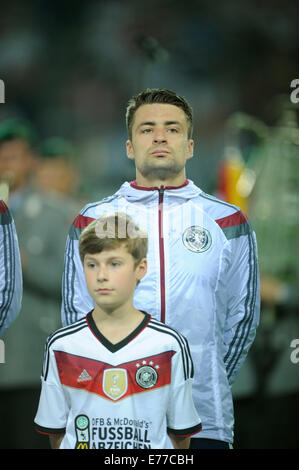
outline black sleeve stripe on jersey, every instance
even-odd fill
[[[66,432],[66,428],[49,428],[43,427],[35,423],[35,430],[40,433],[42,434],[53,435],[63,434]]]
[[[168,334],[176,339],[180,347],[182,355],[184,375],[185,381],[186,379],[194,377],[191,375],[193,371],[192,362],[192,361],[185,343],[182,341],[183,337],[174,330],[170,328],[166,327],[161,327],[160,324],[156,324],[156,323],[151,321],[148,326],[148,327],[165,334]]]
[[[202,430],[202,426],[201,422],[197,424],[197,425],[190,428],[185,429],[181,430],[174,429],[167,427],[167,432],[168,432],[177,436],[186,437],[188,437],[201,431]]]
[[[152,323],[156,325],[161,327],[161,328],[174,333],[178,336],[178,340],[180,343],[180,339],[181,340],[184,346],[187,359],[188,370],[188,374],[192,379],[194,375],[194,370],[193,361],[188,341],[180,332],[173,328],[168,325],[164,324],[153,319],[152,318]],[[190,370],[189,372],[189,368],[190,366]]]
[[[45,381],[47,378],[49,366],[49,351],[50,347],[56,340],[61,338],[75,333],[83,329],[88,327],[88,326],[85,319],[84,319],[80,321],[79,321],[75,324],[61,329],[56,332],[50,337],[49,338],[46,344],[45,356],[44,363],[43,372],[42,374]]]
[[[188,377],[193,378],[194,374],[194,369],[192,357],[190,351],[188,342],[186,338],[180,333],[179,332],[168,325],[166,325],[152,319],[152,323],[156,325],[161,328],[161,331],[171,334],[176,338],[180,346],[182,351],[183,360],[184,366],[186,363],[186,377]]]
[[[86,321],[86,317],[85,317],[80,320],[76,322],[66,326],[54,331],[48,338],[48,342],[55,338],[56,336],[60,336],[61,333],[69,332],[71,333],[73,329],[75,329],[80,326],[83,326],[85,323],[87,326]]]
[[[181,343],[178,339],[176,335],[172,334],[174,333],[170,331],[166,331],[162,329],[149,324],[148,327],[160,332],[168,334],[176,339],[180,347],[182,354],[183,365],[184,375],[184,379],[187,380],[188,374],[186,361],[184,351],[184,349]]]
[[[191,364],[191,371],[190,375],[192,379],[194,376],[194,366],[192,357],[189,344],[187,340],[186,341],[186,347],[189,355],[189,359]]]
[[[86,322],[85,318],[81,320],[72,325],[60,329],[53,333],[48,339],[46,345],[46,351],[45,353],[46,357],[45,358],[44,377],[45,381],[48,372],[49,352],[49,350],[50,346],[58,339],[69,335],[75,333],[88,326]]]

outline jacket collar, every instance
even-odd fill
[[[132,187],[139,190],[151,191],[156,190],[160,190],[160,188],[158,187],[146,187],[138,186],[137,181],[135,180],[129,183],[131,187]],[[189,184],[189,180],[187,178],[184,183],[182,185],[178,186],[165,186],[164,189],[169,190],[175,189],[179,189],[188,185]]]
[[[153,199],[157,197],[160,188],[156,187],[142,187],[137,185],[136,181],[132,181],[130,182],[126,182],[122,185],[117,193],[120,196],[130,200],[131,201],[149,199]],[[193,181],[186,179],[183,185],[176,187],[171,186],[167,186],[163,189],[168,196],[173,197],[177,197],[185,199],[190,199],[198,196],[202,191],[202,190],[193,183]]]

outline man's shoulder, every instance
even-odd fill
[[[106,212],[112,210],[113,211],[114,206],[119,197],[119,196],[116,192],[114,195],[106,197],[101,200],[94,202],[86,204],[75,218],[74,218],[69,234],[71,238],[78,239],[82,230],[90,224],[94,220],[98,218]]]
[[[204,210],[208,212],[212,215],[215,220],[223,217],[230,216],[236,213],[241,212],[240,208],[236,205],[227,202],[213,195],[207,193],[202,190],[198,197],[198,202],[203,206]]]
[[[227,239],[235,238],[251,232],[252,230],[248,217],[238,206],[226,202],[216,197],[203,192],[199,196],[199,204],[201,204],[205,213],[212,219],[223,232]]]
[[[6,225],[11,223],[12,221],[12,217],[9,209],[5,202],[1,199],[0,200],[0,225]]]
[[[112,204],[115,200],[119,198],[119,193],[114,194],[106,197],[100,200],[86,204],[82,209],[80,212],[80,215],[86,217],[91,217],[95,218],[98,216],[100,216],[103,211],[108,205]]]

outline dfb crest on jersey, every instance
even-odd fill
[[[211,237],[210,232],[206,229],[200,226],[191,226],[185,230],[182,236],[182,240],[187,249],[194,252],[199,253],[206,251],[210,248],[212,240]]]
[[[85,415],[78,415],[75,419],[75,427],[77,439],[75,448],[78,449],[89,449],[89,442],[90,438],[89,433],[89,418]]]
[[[156,383],[158,379],[158,373],[153,367],[146,365],[139,368],[136,373],[136,381],[140,387],[147,389],[152,388]]]
[[[128,387],[127,372],[125,369],[115,368],[110,369],[105,369],[103,377],[103,390],[106,395],[111,399],[115,401],[121,398],[126,392]]]

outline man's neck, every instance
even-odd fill
[[[143,177],[137,170],[136,172],[136,185],[142,187],[150,188],[151,187],[170,187],[168,186],[175,187],[179,187],[183,185],[186,181],[186,176],[185,174],[176,176],[176,177],[160,180],[162,179],[151,179]]]

